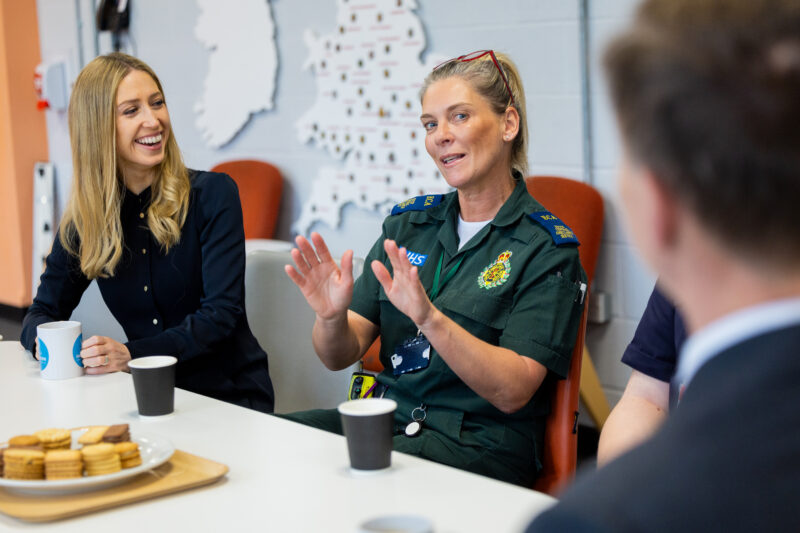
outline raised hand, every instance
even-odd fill
[[[330,319],[339,316],[346,312],[352,298],[353,289],[352,250],[348,250],[343,254],[340,268],[335,263],[322,237],[314,231],[311,235],[312,244],[302,236],[298,236],[295,240],[297,247],[291,251],[295,266],[285,265],[285,271],[300,289],[310,306],[321,319]]]
[[[93,336],[82,343],[82,348],[80,354],[87,374],[98,374],[128,370],[128,363],[131,359],[130,353],[127,347],[123,344],[109,337],[99,336]]]
[[[371,267],[377,279],[381,284],[388,298],[395,307],[409,317],[420,328],[431,315],[435,308],[429,299],[424,288],[419,280],[417,267],[411,265],[407,257],[405,248],[399,248],[394,240],[386,239],[383,245],[393,269],[393,277],[385,266],[379,261],[373,261]]]

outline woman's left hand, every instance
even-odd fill
[[[127,347],[111,338],[102,336],[93,336],[83,342],[80,355],[82,358],[86,374],[98,374],[128,370],[128,363],[131,359],[130,353]]]
[[[399,248],[394,240],[386,239],[384,243],[384,248],[393,268],[393,277],[385,266],[379,261],[373,261],[371,265],[373,272],[383,288],[388,298],[395,307],[410,318],[420,328],[432,315],[435,309],[428,297],[424,288],[419,280],[417,267],[411,265],[407,257],[405,248]]]

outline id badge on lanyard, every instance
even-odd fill
[[[392,364],[394,377],[398,377],[403,374],[424,369],[430,365],[431,344],[421,332],[417,331],[416,336],[406,340],[395,347],[395,351],[390,359]],[[445,276],[440,285],[440,277],[443,261],[444,251],[440,256],[434,278],[432,289],[429,295],[431,302],[437,297],[442,287],[453,277],[463,261],[463,256]]]

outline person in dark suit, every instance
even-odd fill
[[[553,508],[536,518],[527,531],[800,531],[800,513],[797,506],[800,483],[800,293],[800,211],[797,207],[800,171],[800,3],[795,0],[645,0],[631,28],[612,42],[604,61],[625,148],[619,186],[634,241],[659,276],[659,284],[680,308],[690,335],[679,356],[675,384],[680,392],[678,404],[662,427],[646,442],[576,483]]]

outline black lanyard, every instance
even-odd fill
[[[443,264],[444,251],[442,251],[439,260],[430,292],[429,297],[431,301],[435,300],[441,289],[445,285],[453,278],[464,259],[465,259],[466,255],[462,256],[454,266],[449,270],[440,284],[440,276]]]

